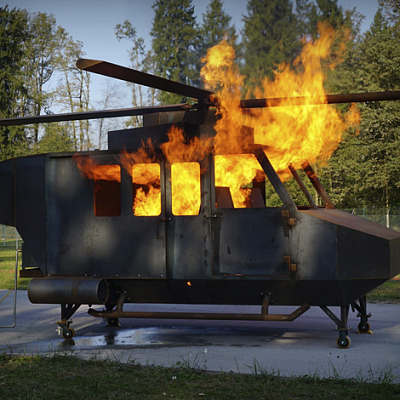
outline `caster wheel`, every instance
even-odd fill
[[[62,337],[65,339],[72,339],[74,337],[75,333],[74,329],[70,327],[69,327],[62,330]]]
[[[370,329],[370,324],[367,322],[360,322],[358,325],[358,333],[370,334],[373,332]]]
[[[107,318],[107,326],[110,327],[120,327],[121,325],[119,323],[119,319],[117,318]]]
[[[346,349],[350,347],[351,342],[350,338],[346,335],[345,336],[343,335],[344,336],[339,336],[337,340],[337,344],[338,348],[342,349]]]

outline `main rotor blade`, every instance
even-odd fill
[[[310,97],[306,96],[279,98],[251,99],[241,100],[240,107],[245,108],[254,108],[273,107],[286,106],[284,105],[293,106],[327,104],[352,103],[360,102],[381,101],[385,101],[400,100],[400,91],[387,91],[385,92],[355,93],[343,94],[329,94],[325,96],[320,96],[320,98],[310,102]],[[290,100],[290,104],[286,104],[288,100]]]
[[[187,97],[199,99],[208,99],[213,93],[209,91],[156,76],[132,69],[107,62],[98,60],[84,59],[79,59],[76,64],[79,69],[96,73],[102,75],[138,84],[157,89],[173,93]]]
[[[16,118],[0,119],[0,126],[22,125],[55,122],[78,120],[120,117],[142,115],[160,112],[186,111],[192,108],[192,106],[188,104],[178,104],[176,105],[154,106],[119,109],[70,113],[45,115],[25,117]]]

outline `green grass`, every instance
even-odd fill
[[[0,289],[10,289],[14,288],[15,271],[16,251],[16,246],[15,239],[6,239],[6,246],[3,245],[3,241],[0,242]],[[26,278],[22,279],[18,277],[18,289],[27,289],[30,279]],[[21,254],[19,254],[19,271],[21,268],[21,262],[22,258]],[[22,241],[19,241],[19,248],[21,248]]]
[[[400,303],[400,279],[396,280],[391,280],[386,282],[378,287],[372,291],[367,295],[367,302],[379,302],[396,303]]]
[[[338,378],[322,379],[315,376],[296,378],[282,378],[277,374],[269,374],[261,370],[247,374],[225,373],[211,373],[183,363],[172,368],[134,365],[136,363],[124,364],[110,361],[90,360],[83,360],[71,356],[57,355],[50,357],[28,357],[0,355],[0,399],[86,399],[164,399],[168,398],[181,399],[283,399],[334,399],[338,398],[367,399],[400,399],[400,385],[387,381],[370,383],[361,378],[348,380]]]

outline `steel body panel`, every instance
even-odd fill
[[[311,219],[306,225],[311,226],[316,224],[322,226],[321,235],[325,241],[334,240],[338,244],[329,246],[328,243],[322,243],[324,251],[335,248],[335,253],[327,252],[327,263],[335,259],[337,263],[337,274],[336,279],[340,280],[357,279],[381,279],[386,280],[392,278],[400,273],[400,233],[373,222],[336,209],[298,211],[300,219],[304,222],[306,217],[314,217],[314,223]],[[335,236],[328,235],[329,230],[336,230]],[[299,277],[303,277],[304,270],[300,267]],[[318,249],[318,242],[313,246]],[[298,229],[301,235],[301,224]],[[307,245],[299,246],[299,250]],[[312,260],[306,256],[305,260]],[[332,279],[336,278],[332,275]]]
[[[1,190],[0,191],[0,224],[15,226],[14,203],[14,160],[8,160],[0,163]]]
[[[93,197],[94,185],[93,181],[85,181],[72,158],[68,157],[51,157],[46,167],[46,182],[47,216],[46,220],[47,236],[47,273],[63,275],[93,275],[91,255],[90,224],[93,211]]]
[[[168,124],[186,122],[197,125],[201,126],[205,126],[209,125],[212,129],[216,121],[216,110],[198,110],[196,111],[177,112],[171,113],[160,113],[148,114],[143,116],[143,126],[145,127]]]
[[[337,234],[335,225],[321,219],[315,217],[312,212],[308,213],[297,212],[295,215],[295,225],[290,228],[290,251],[291,261],[297,265],[297,272],[295,276],[295,280],[333,280],[337,279]]]
[[[198,134],[199,126],[192,123],[182,121],[169,124],[158,125],[122,130],[112,131],[108,132],[108,149],[110,150],[136,149],[147,145],[147,141],[150,139],[153,145],[159,146],[163,143],[168,142],[169,139],[167,134],[172,127],[177,127],[183,130],[188,137],[192,137]]]
[[[48,181],[52,183],[48,189],[48,213],[47,217],[48,237],[48,274],[102,276],[146,278],[166,278],[165,236],[164,229],[158,222],[164,215],[153,217],[139,217],[132,214],[132,179],[121,167],[121,215],[112,217],[99,217],[94,214],[94,181],[84,178],[71,158],[52,158],[48,170]],[[113,154],[90,156],[99,165],[119,164]],[[160,181],[164,181],[162,172]]]
[[[45,187],[46,183],[45,174],[45,166],[48,159],[47,155],[39,155],[15,159],[15,225],[24,241],[31,244],[29,248],[35,260],[43,272],[45,272],[46,264],[46,227],[45,223],[46,217],[46,208]]]
[[[271,209],[220,209],[215,211],[217,218],[212,219],[214,252],[213,267],[213,274],[238,275],[288,275],[288,268],[284,261],[284,257],[289,255],[289,237],[285,218],[281,216],[282,208]]]
[[[168,277],[175,279],[200,279],[210,275],[211,266],[210,237],[209,220],[206,219],[203,213],[197,216],[175,216],[168,222],[166,227],[167,235],[168,273]]]
[[[171,171],[169,165],[166,169],[166,205],[168,218],[166,223],[167,245],[167,259],[168,277],[171,279],[199,279],[211,276],[212,260],[211,225],[210,216],[210,173],[202,173],[200,177],[201,193],[201,203],[198,215],[184,216],[176,216],[172,214]],[[199,164],[202,170],[207,168],[208,162],[206,161]]]

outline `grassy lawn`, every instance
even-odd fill
[[[400,279],[395,280],[391,280],[386,282],[372,291],[367,295],[367,302],[372,302],[370,303],[379,302],[396,303],[400,303]]]
[[[93,360],[83,360],[70,356],[57,355],[47,358],[0,355],[0,398],[5,399],[101,399],[197,399],[333,399],[341,398],[351,399],[400,399],[400,385],[391,383],[388,377],[372,384],[361,377],[353,380],[333,379],[321,379],[315,376],[296,378],[282,378],[275,374],[269,374],[262,370],[248,371],[253,374],[220,373],[211,373],[183,363],[172,368],[168,368],[130,364],[121,364],[117,362]]]
[[[1,241],[0,246],[0,289],[10,289],[14,288],[15,271],[16,255],[16,244],[15,239],[6,239],[6,246],[3,245],[3,241]],[[20,279],[18,275],[18,289],[27,289],[30,279]],[[21,253],[19,253],[19,271],[21,268],[21,262],[22,258]],[[22,242],[19,241],[19,250],[21,247]]]

